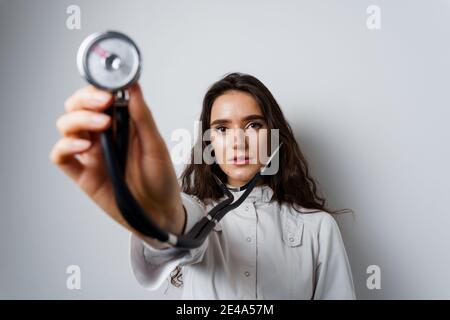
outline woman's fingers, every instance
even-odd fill
[[[110,126],[111,122],[111,117],[105,114],[93,111],[81,110],[70,112],[64,114],[57,119],[56,125],[59,131],[66,137],[70,136],[77,135],[84,131],[89,131],[100,132],[106,130]]]
[[[70,137],[64,137],[59,140],[54,146],[52,150],[50,155],[50,159],[56,164],[62,164],[64,163],[78,153],[86,151],[91,145],[91,141],[87,140],[74,138]]]
[[[71,96],[66,100],[64,105],[67,112],[70,112],[83,109],[93,110],[97,110],[97,111],[106,109],[111,103],[113,99],[113,95],[109,92],[98,89],[91,85],[82,88],[77,91]]]
[[[50,153],[49,157],[52,162],[58,166],[68,175],[73,178],[78,177],[80,172],[83,170],[83,166],[80,162],[75,156],[80,153],[88,150],[91,145],[91,141],[87,140],[74,138],[70,137],[64,137],[57,142],[54,146]]]

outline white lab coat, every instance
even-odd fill
[[[188,250],[175,248],[157,249],[144,242],[131,233],[130,240],[130,263],[132,272],[138,283],[148,290],[156,290],[166,281],[170,281],[170,274],[177,265],[182,266],[183,278],[183,290],[181,299],[356,299],[350,266],[338,226],[333,217],[325,212],[306,213],[312,211],[297,207],[301,214],[288,205],[279,206],[276,202],[268,203],[274,191],[268,185],[256,186],[240,207],[227,213],[199,248]],[[207,206],[195,197],[182,193],[182,200],[187,212],[187,219],[185,233],[204,215],[221,200]],[[236,198],[242,195],[242,191],[233,193]]]

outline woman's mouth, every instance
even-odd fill
[[[248,157],[235,157],[231,160],[232,162],[232,164],[237,165],[245,165],[250,163],[250,158]]]

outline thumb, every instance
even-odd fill
[[[129,87],[129,92],[130,98],[128,107],[131,120],[133,121],[135,126],[136,132],[140,139],[144,151],[151,151],[150,149],[153,141],[157,141],[162,140],[153,117],[151,112],[144,100],[143,96],[142,91],[138,82]]]

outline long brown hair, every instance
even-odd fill
[[[279,142],[283,144],[279,154],[279,169],[276,175],[263,175],[263,183],[271,187],[273,194],[271,201],[276,201],[280,204],[285,203],[290,205],[296,210],[297,205],[304,208],[336,214],[353,212],[349,209],[333,210],[327,207],[325,198],[318,194],[317,184],[310,174],[308,163],[299,147],[289,124],[285,118],[279,105],[269,90],[262,82],[252,75],[234,72],[226,75],[210,87],[204,97],[202,111],[200,116],[201,130],[196,144],[201,144],[201,150],[205,150],[210,142],[202,139],[204,133],[210,126],[211,111],[214,100],[230,90],[237,90],[251,94],[260,107],[269,129],[279,129]],[[215,162],[210,165],[203,162],[199,164],[194,164],[194,150],[198,145],[191,150],[191,162],[187,166],[181,176],[182,186],[182,192],[195,196],[206,203],[211,201],[220,199],[224,194],[213,178],[213,173],[217,175],[222,181],[226,182],[226,175]],[[181,276],[181,267],[178,266],[171,274],[171,283],[178,287],[182,285]]]

